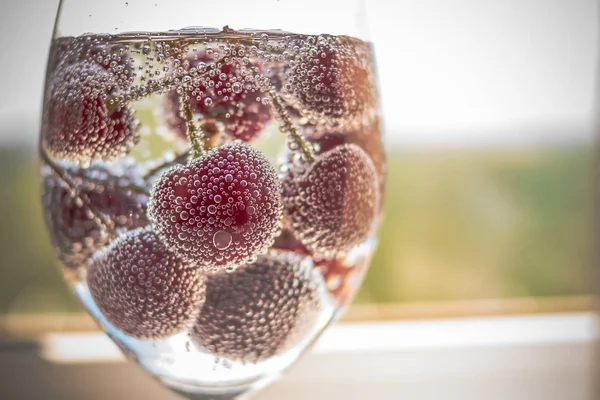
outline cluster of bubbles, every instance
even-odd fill
[[[228,30],[221,33],[96,36],[57,39],[53,46],[44,111],[42,145],[50,163],[44,168],[44,203],[49,230],[61,260],[68,267],[87,266],[86,280],[93,299],[109,322],[127,335],[141,339],[156,340],[187,331],[197,346],[216,356],[245,363],[260,362],[280,354],[302,340],[316,323],[325,285],[352,275],[345,257],[368,238],[377,219],[383,187],[384,157],[380,146],[372,61],[368,45],[354,38],[327,35],[309,36],[280,33],[235,32]],[[169,129],[168,140],[193,146],[200,140],[203,151],[187,159],[178,158],[143,176],[128,170],[116,174],[115,161],[131,153],[140,138],[134,103],[161,94],[161,119]],[[294,125],[315,159],[300,156],[303,142],[295,140],[279,173],[261,152],[251,146],[274,118],[288,135]]]

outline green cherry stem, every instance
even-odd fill
[[[275,109],[282,121],[282,129],[289,134],[291,139],[301,151],[309,163],[313,163],[315,159],[308,145],[293,122],[291,120],[279,95],[272,86],[267,92]]]
[[[186,120],[187,128],[187,134],[191,147],[191,159],[195,159],[203,155],[205,151],[205,144],[204,146],[205,137],[203,129],[195,123],[189,99],[186,93],[180,96],[181,108],[182,117]]]
[[[176,164],[185,162],[191,155],[191,150],[187,150],[174,158],[172,161],[168,161],[164,162],[159,165],[148,170],[144,175],[144,179],[148,179],[164,169]]]
[[[272,84],[270,84],[267,93],[271,101],[273,107],[281,120],[282,124],[281,128],[283,132],[288,134],[291,140],[303,154],[306,159],[309,163],[313,163],[315,159],[309,146],[295,125],[291,120],[286,110],[282,99]],[[240,59],[241,62],[245,64],[246,67],[253,76],[256,77],[254,70],[254,66],[246,59]]]

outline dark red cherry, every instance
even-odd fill
[[[214,119],[223,123],[225,132],[233,138],[248,142],[255,138],[271,118],[271,108],[262,102],[266,95],[259,90],[256,84],[246,78],[246,74],[242,72],[244,68],[238,59],[232,57],[227,63],[221,62],[204,51],[200,51],[188,57],[191,80],[186,93],[194,114],[200,114],[203,118]],[[165,97],[166,120],[171,129],[184,138],[186,135],[186,124],[179,111],[181,100],[178,92],[174,91]]]
[[[202,270],[217,270],[241,264],[265,252],[279,233],[282,213],[281,184],[276,172],[267,159],[257,150],[246,144],[234,142],[208,152],[184,166],[174,166],[161,175],[155,183],[151,193],[149,208],[149,215],[156,230],[171,250],[189,262],[196,263]]]
[[[272,247],[274,249],[291,251],[297,253],[301,255],[310,255],[310,251],[297,239],[294,236],[292,232],[288,229],[283,229],[281,234],[276,238]]]
[[[359,147],[353,144],[343,144],[318,156],[316,161],[303,170],[289,169],[283,179],[283,201],[288,226],[293,232],[295,237],[313,252],[328,256],[343,254],[364,241],[371,229],[377,213],[378,199],[378,179],[377,172],[369,156]]]
[[[301,48],[292,66],[288,71],[286,83],[283,87],[297,98],[300,104],[305,111],[315,116],[331,119],[344,119],[358,117],[366,110],[374,106],[374,87],[368,65],[369,61],[368,56],[357,51],[357,45],[346,38],[322,35],[317,37],[309,37]]]
[[[52,242],[63,265],[70,268],[78,268],[96,251],[107,244],[109,240],[109,230],[129,230],[144,226],[149,223],[145,213],[148,196],[126,189],[132,183],[139,183],[131,171],[120,174],[100,164],[96,164],[88,169],[66,169],[64,172],[75,185],[78,193],[74,193],[67,184],[47,166],[43,167],[42,198],[46,222]],[[98,219],[95,213],[101,214],[105,220]],[[103,226],[106,221],[110,226]]]
[[[109,322],[126,334],[141,339],[155,339],[164,338],[178,333],[192,325],[204,296],[204,287],[197,269],[191,268],[172,253],[167,250],[156,233],[149,227],[131,231],[120,237],[103,250],[93,256],[88,266],[87,282],[92,296],[97,306]]]
[[[132,110],[125,106],[117,105],[108,107],[109,97],[115,87],[114,76],[97,64],[88,62],[80,62],[75,64],[59,68],[49,81],[49,87],[44,110],[42,137],[44,148],[54,157],[65,160],[84,163],[96,160],[111,160],[126,154],[138,142],[137,124]]]
[[[380,211],[385,191],[385,179],[386,171],[385,154],[381,138],[380,125],[379,120],[375,120],[373,123],[361,129],[356,129],[345,132],[338,132],[332,133],[326,132],[320,132],[313,126],[309,126],[304,131],[309,142],[312,143],[316,154],[324,153],[338,146],[345,144],[355,144],[362,148],[368,155],[371,159],[376,169],[379,183],[379,195],[380,203],[379,207]]]
[[[290,252],[272,250],[267,254],[259,257],[255,263],[242,266],[232,273],[225,273],[208,276],[206,282],[206,299],[192,332],[193,341],[217,356],[246,363],[255,363],[280,354],[306,337],[306,333],[314,324],[321,305],[319,301],[323,288],[322,278],[309,257]]]

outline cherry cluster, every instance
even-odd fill
[[[87,282],[92,296],[108,322],[132,337],[155,340],[189,330],[194,343],[217,356],[243,362],[258,362],[276,355],[299,341],[318,316],[322,284],[313,260],[328,260],[323,271],[338,271],[335,260],[363,243],[372,231],[382,193],[383,152],[370,141],[360,142],[362,131],[323,133],[302,136],[313,157],[276,171],[270,161],[248,142],[254,141],[274,117],[289,125],[288,116],[281,109],[323,118],[348,119],[362,113],[373,102],[369,73],[350,45],[335,37],[318,37],[301,49],[282,81],[290,96],[282,108],[272,107],[273,84],[254,82],[261,71],[260,61],[241,62],[242,56],[223,60],[204,50],[183,57],[187,75],[179,87],[164,94],[167,123],[173,132],[199,148],[186,163],[172,163],[148,179],[127,173],[116,177],[103,163],[127,154],[139,140],[134,112],[126,104],[114,103],[114,96],[135,80],[132,58],[118,49],[93,47],[86,50],[87,57],[68,63],[57,63],[50,81],[44,116],[43,149],[49,153],[43,188],[47,222],[61,261],[68,267],[87,266]],[[207,136],[225,133],[227,143],[211,148]],[[51,158],[91,167],[60,167]]]

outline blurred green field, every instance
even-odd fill
[[[529,149],[417,151],[389,154],[385,217],[380,230],[380,245],[356,302],[369,303],[458,300],[465,299],[590,294],[592,196],[591,147],[574,147]],[[0,149],[0,251],[1,255],[0,313],[60,311],[78,310],[77,303],[62,280],[43,224],[39,196],[36,158],[32,153],[10,149]]]

